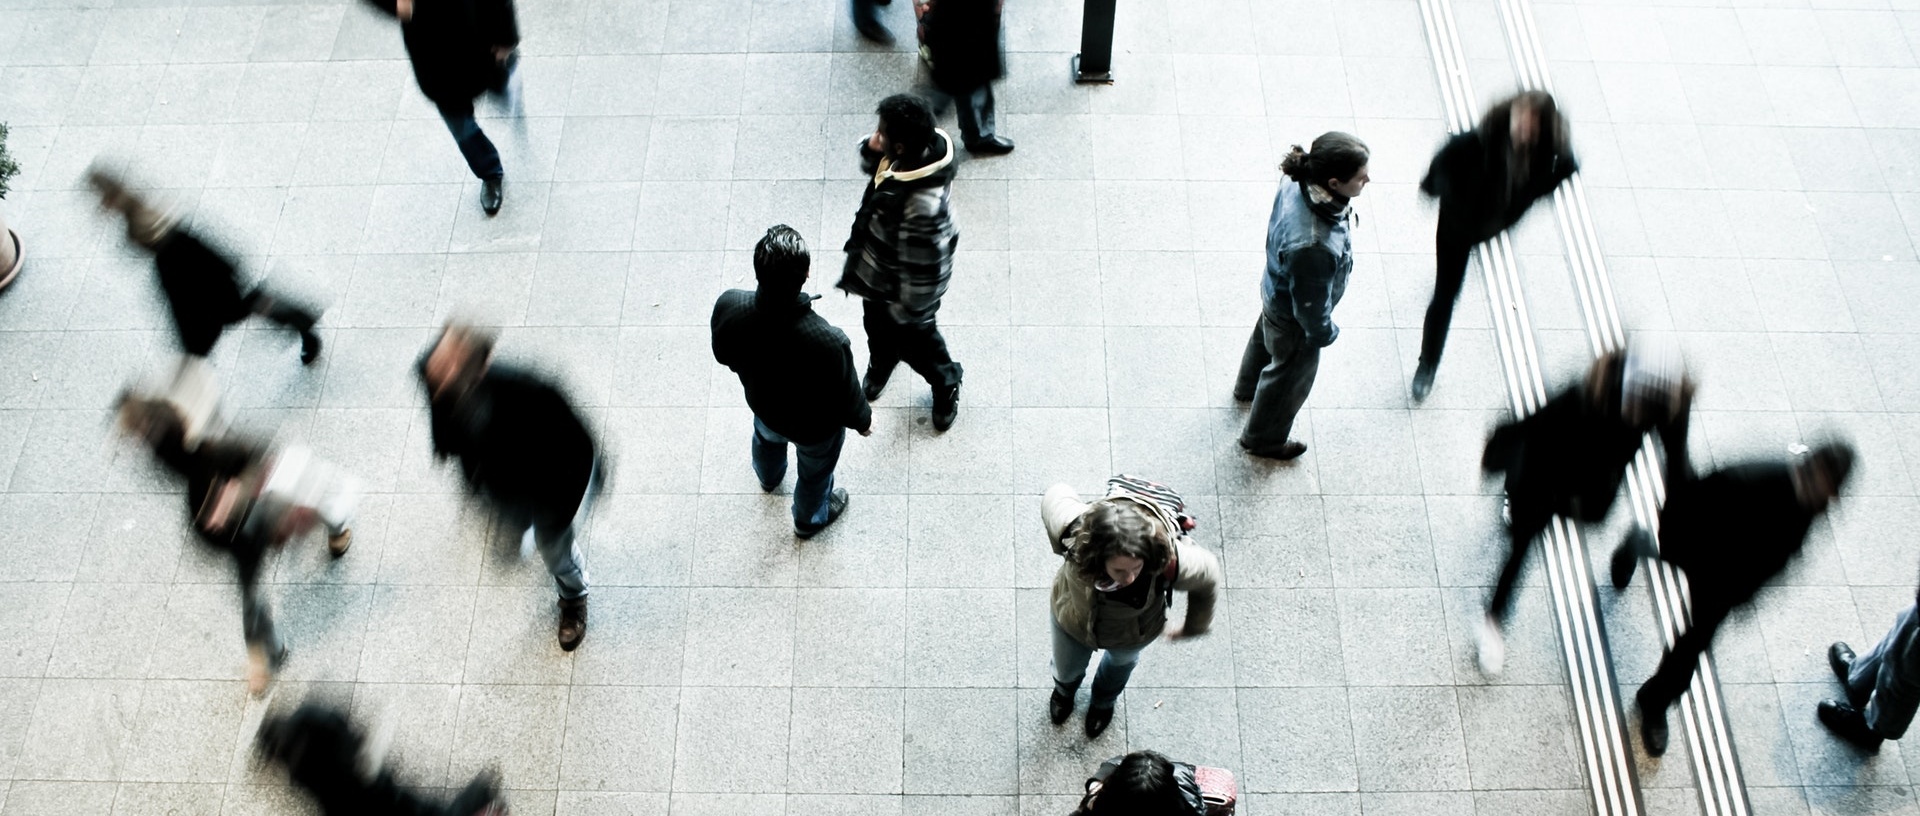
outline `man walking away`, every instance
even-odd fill
[[[557,635],[560,648],[570,652],[580,644],[586,630],[588,584],[584,557],[576,543],[576,532],[601,471],[596,443],[573,407],[557,388],[530,373],[492,364],[493,336],[472,327],[450,322],[418,366],[429,399],[432,442],[436,458],[458,457],[468,488],[488,498],[507,524],[530,535],[558,586],[560,618]]]
[[[1845,642],[1834,642],[1829,651],[1830,664],[1845,688],[1846,701],[1826,700],[1817,706],[1817,717],[1830,731],[1869,752],[1877,752],[1883,739],[1901,739],[1920,707],[1920,592],[1915,593],[1917,604],[1900,611],[1892,628],[1869,654],[1858,658]]]
[[[949,280],[958,235],[949,212],[955,157],[950,136],[934,127],[929,106],[918,97],[903,94],[885,98],[878,107],[879,125],[860,147],[863,171],[871,176],[845,248],[849,255],[837,287],[863,298],[863,323],[868,336],[869,360],[863,391],[869,401],[878,399],[895,368],[903,361],[927,380],[933,391],[932,423],[937,430],[946,431],[956,419],[963,366],[952,359],[934,319]]]
[[[1005,75],[1001,0],[919,0],[915,10],[921,10],[926,45],[930,53],[932,78],[939,90],[954,99],[961,133],[967,152],[977,155],[1001,155],[1014,150],[1014,142],[995,134],[993,82]]]
[[[1688,578],[1690,624],[1636,695],[1642,716],[1642,738],[1649,755],[1662,756],[1668,744],[1666,709],[1687,690],[1699,658],[1730,611],[1746,603],[1800,551],[1809,528],[1838,495],[1853,467],[1854,451],[1843,442],[1819,446],[1799,461],[1745,464],[1726,468],[1689,482],[1669,483],[1668,500],[1661,510],[1658,552],[1646,530],[1635,530],[1614,554],[1611,577],[1617,589],[1627,585],[1640,558],[1658,558],[1681,568]]]
[[[841,516],[849,501],[847,490],[833,486],[833,475],[848,428],[870,436],[873,411],[864,396],[847,336],[813,311],[814,296],[801,291],[809,276],[810,256],[801,235],[785,224],[772,227],[754,248],[757,291],[727,290],[716,301],[711,321],[713,356],[738,374],[755,417],[751,463],[764,491],[777,490],[787,467],[786,446],[794,445],[799,470],[792,503],[795,535],[809,539]]]
[[[498,151],[481,129],[474,115],[474,100],[486,92],[500,95],[516,115],[522,114],[512,75],[518,59],[515,50],[520,40],[512,0],[368,0],[378,8],[397,17],[416,79],[424,95],[437,107],[474,175],[483,181],[481,204],[486,215],[496,215],[502,204],[504,171]]]

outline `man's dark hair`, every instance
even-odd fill
[[[757,281],[764,288],[785,291],[797,291],[804,283],[810,267],[810,255],[802,236],[787,224],[772,226],[754,248],[753,261]]]
[[[1837,491],[1843,487],[1851,473],[1855,459],[1855,452],[1851,445],[1845,442],[1830,442],[1813,449],[1808,456],[1808,462],[1810,466],[1821,469],[1831,481],[1833,488]]]
[[[1167,757],[1152,751],[1143,750],[1126,755],[1106,780],[1091,806],[1085,811],[1088,816],[1156,816],[1182,813],[1186,809],[1180,793],[1173,763]]]
[[[934,130],[934,118],[927,102],[919,97],[911,94],[897,94],[883,99],[877,107],[882,129],[894,154],[911,157],[923,154],[933,142]]]

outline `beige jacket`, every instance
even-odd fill
[[[1135,648],[1152,642],[1165,628],[1166,611],[1160,587],[1153,587],[1145,609],[1135,610],[1122,604],[1106,602],[1100,593],[1075,571],[1071,563],[1063,560],[1052,587],[1050,606],[1055,622],[1075,639],[1092,648]],[[1219,562],[1213,554],[1195,544],[1181,530],[1171,528],[1169,538],[1174,544],[1178,564],[1173,589],[1188,593],[1187,613],[1183,629],[1186,636],[1202,635],[1210,628],[1221,572]],[[1057,484],[1046,490],[1041,503],[1042,520],[1054,553],[1064,556],[1072,542],[1063,540],[1064,531],[1090,507],[1069,485]],[[1164,527],[1168,523],[1156,513],[1148,514]],[[1139,580],[1164,581],[1158,573]]]

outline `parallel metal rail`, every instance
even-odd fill
[[[1749,816],[1751,810],[1720,696],[1716,673],[1710,658],[1703,652],[1689,691],[1679,704],[1705,816]],[[1620,348],[1626,339],[1580,176],[1576,175],[1554,192],[1555,213],[1580,301],[1591,348],[1596,355]],[[1529,0],[1497,0],[1513,63],[1522,88],[1551,90],[1551,82]],[[1665,646],[1670,648],[1686,626],[1689,598],[1682,573],[1655,559],[1646,571]],[[1628,472],[1628,492],[1636,521],[1648,530],[1657,530],[1659,508],[1665,498],[1665,485],[1650,438],[1644,441]]]
[[[1541,539],[1560,644],[1571,684],[1575,722],[1597,813],[1607,816],[1640,816],[1643,811],[1612,671],[1612,664],[1585,546],[1574,524],[1556,517]],[[1510,406],[1516,416],[1528,415],[1546,403],[1547,393],[1510,237],[1505,232],[1480,246],[1477,256],[1485,282]],[[1458,134],[1474,127],[1479,109],[1449,0],[1419,0],[1449,130]]]

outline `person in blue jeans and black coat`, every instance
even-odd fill
[[[517,117],[523,115],[513,78],[520,38],[512,0],[368,0],[378,9],[395,16],[401,24],[403,40],[420,90],[435,105],[474,175],[483,181],[481,205],[488,216],[496,214],[502,205],[504,169],[498,151],[475,119],[474,100],[484,94],[497,94]]]
[[[778,488],[787,468],[786,445],[793,444],[799,468],[792,503],[795,535],[809,539],[837,519],[849,504],[848,491],[833,486],[833,475],[848,429],[870,436],[873,412],[863,393],[848,337],[812,310],[816,296],[801,291],[809,277],[810,255],[799,232],[784,224],[771,227],[754,249],[757,291],[727,290],[716,302],[711,320],[713,356],[738,374],[755,417],[751,463],[763,489],[770,492]]]
[[[1369,148],[1359,138],[1340,132],[1327,132],[1314,140],[1310,153],[1296,145],[1280,166],[1287,179],[1280,184],[1268,226],[1266,271],[1262,281],[1263,311],[1245,350],[1233,394],[1235,400],[1253,403],[1239,445],[1252,455],[1289,461],[1305,453],[1306,445],[1290,438],[1293,422],[1309,394],[1317,372],[1320,349],[1333,343],[1339,332],[1331,314],[1344,293],[1352,265],[1349,225],[1350,203],[1368,183]]]

